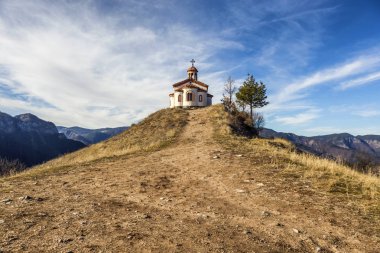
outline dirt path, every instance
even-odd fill
[[[271,167],[271,156],[264,157],[259,154],[237,154],[223,149],[212,137],[212,129],[207,108],[190,111],[189,122],[177,143],[165,149],[145,155],[118,158],[60,171],[45,177],[31,180],[10,181],[0,187],[0,200],[11,199],[0,203],[0,252],[231,252],[380,252],[380,238],[374,233],[369,222],[352,212],[358,212],[345,203],[334,203],[330,197],[319,193],[306,181],[285,179],[278,176],[279,168]]]

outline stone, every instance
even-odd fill
[[[39,212],[37,215],[37,216],[42,217],[46,217],[48,214],[44,212]]]
[[[298,234],[299,233],[301,232],[297,229],[293,228],[293,232]]]
[[[262,183],[257,183],[257,186],[260,187],[264,186],[264,184]]]
[[[6,222],[2,219],[0,219],[0,224],[2,224]]]
[[[8,204],[13,201],[10,199],[4,199],[0,202],[7,204]]]
[[[147,214],[144,214],[143,217],[145,219],[151,219],[152,218],[151,215]]]
[[[271,215],[270,212],[266,211],[262,211],[261,214],[262,217],[269,217]]]
[[[245,193],[246,191],[242,189],[236,189],[236,192],[239,193]]]
[[[217,159],[221,158],[217,155],[212,157],[214,158],[212,159]]]
[[[242,232],[247,235],[253,234],[252,233],[252,231],[248,229],[247,229]]]
[[[61,243],[65,243],[65,244],[73,241],[73,239],[71,238],[61,238],[61,240],[60,238],[58,242]]]
[[[30,196],[26,195],[19,198],[21,200],[28,201],[34,199]]]
[[[243,157],[243,155],[242,154],[238,154],[238,155],[235,156],[237,157]]]

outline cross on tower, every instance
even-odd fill
[[[192,63],[192,67],[194,67],[195,60],[193,58],[190,62]]]

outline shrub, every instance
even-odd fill
[[[11,160],[11,161],[4,158],[0,158],[0,176],[4,176],[13,174],[17,172],[22,171],[26,169],[26,166],[18,160]]]

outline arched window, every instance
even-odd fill
[[[178,95],[178,102],[182,102],[182,95]]]
[[[192,101],[192,93],[187,93],[187,101]]]
[[[199,102],[202,102],[203,100],[203,96],[201,95],[199,95]]]

